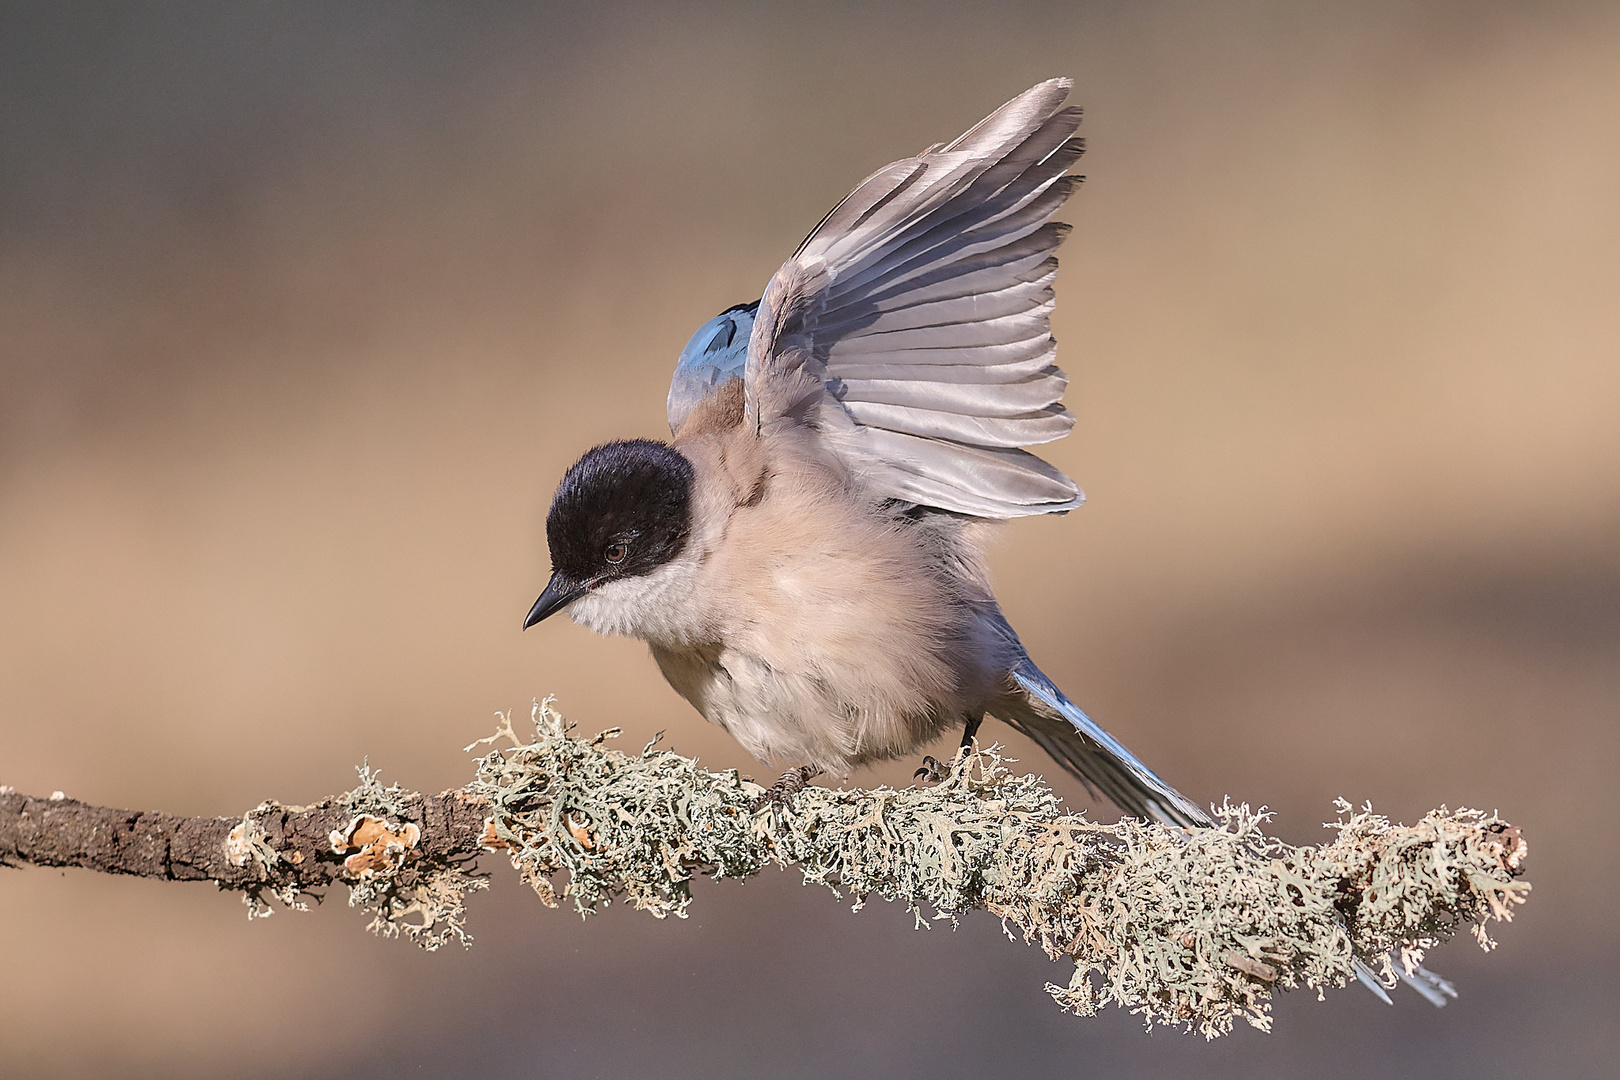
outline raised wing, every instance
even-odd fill
[[[1050,220],[1081,180],[1065,174],[1081,153],[1079,108],[1062,106],[1073,83],[1055,78],[1021,94],[951,143],[891,164],[869,177],[831,211],[771,280],[763,297],[746,351],[747,419],[758,427],[785,418],[809,423],[826,433],[829,445],[872,490],[885,497],[989,519],[1068,511],[1084,499],[1069,477],[1021,448],[1062,438],[1075,422],[1060,402],[1068,379],[1056,365],[1050,326],[1057,249],[1069,227]]]

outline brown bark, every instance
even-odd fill
[[[346,835],[354,817],[334,799],[308,807],[262,806],[246,815],[264,832],[258,839],[278,856],[273,860],[243,856],[242,844],[229,842],[234,829],[240,838],[243,818],[194,817],[100,807],[65,798],[42,799],[11,791],[0,792],[0,864],[26,863],[55,867],[73,866],[104,872],[179,881],[212,881],[227,889],[318,888],[355,875],[344,864],[365,846],[360,835],[341,851],[334,850],[332,833]],[[412,794],[398,800],[405,811],[398,823],[415,823],[421,831],[409,853],[414,870],[461,863],[478,855],[488,805],[458,789],[431,796]]]

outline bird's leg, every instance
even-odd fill
[[[754,801],[752,809],[757,811],[767,805],[771,806],[774,814],[778,815],[785,810],[792,809],[795,795],[813,779],[824,771],[815,765],[803,765],[784,772],[776,782]]]
[[[968,716],[964,726],[964,733],[957,752],[953,757],[951,763],[943,763],[929,755],[924,756],[922,767],[914,773],[914,780],[924,780],[930,783],[938,783],[944,780],[949,773],[951,764],[971,751],[976,734],[984,718],[982,713],[976,716]]]

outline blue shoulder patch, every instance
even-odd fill
[[[759,301],[733,307],[705,323],[693,336],[679,356],[667,399],[667,417],[673,433],[696,405],[711,394],[720,385],[733,377],[742,378],[745,372],[748,343]]]

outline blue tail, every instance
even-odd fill
[[[1074,703],[1025,655],[1010,674],[1021,691],[996,710],[1000,717],[1030,737],[1068,771],[1131,815],[1185,828],[1214,826],[1210,814],[1158,777]]]

